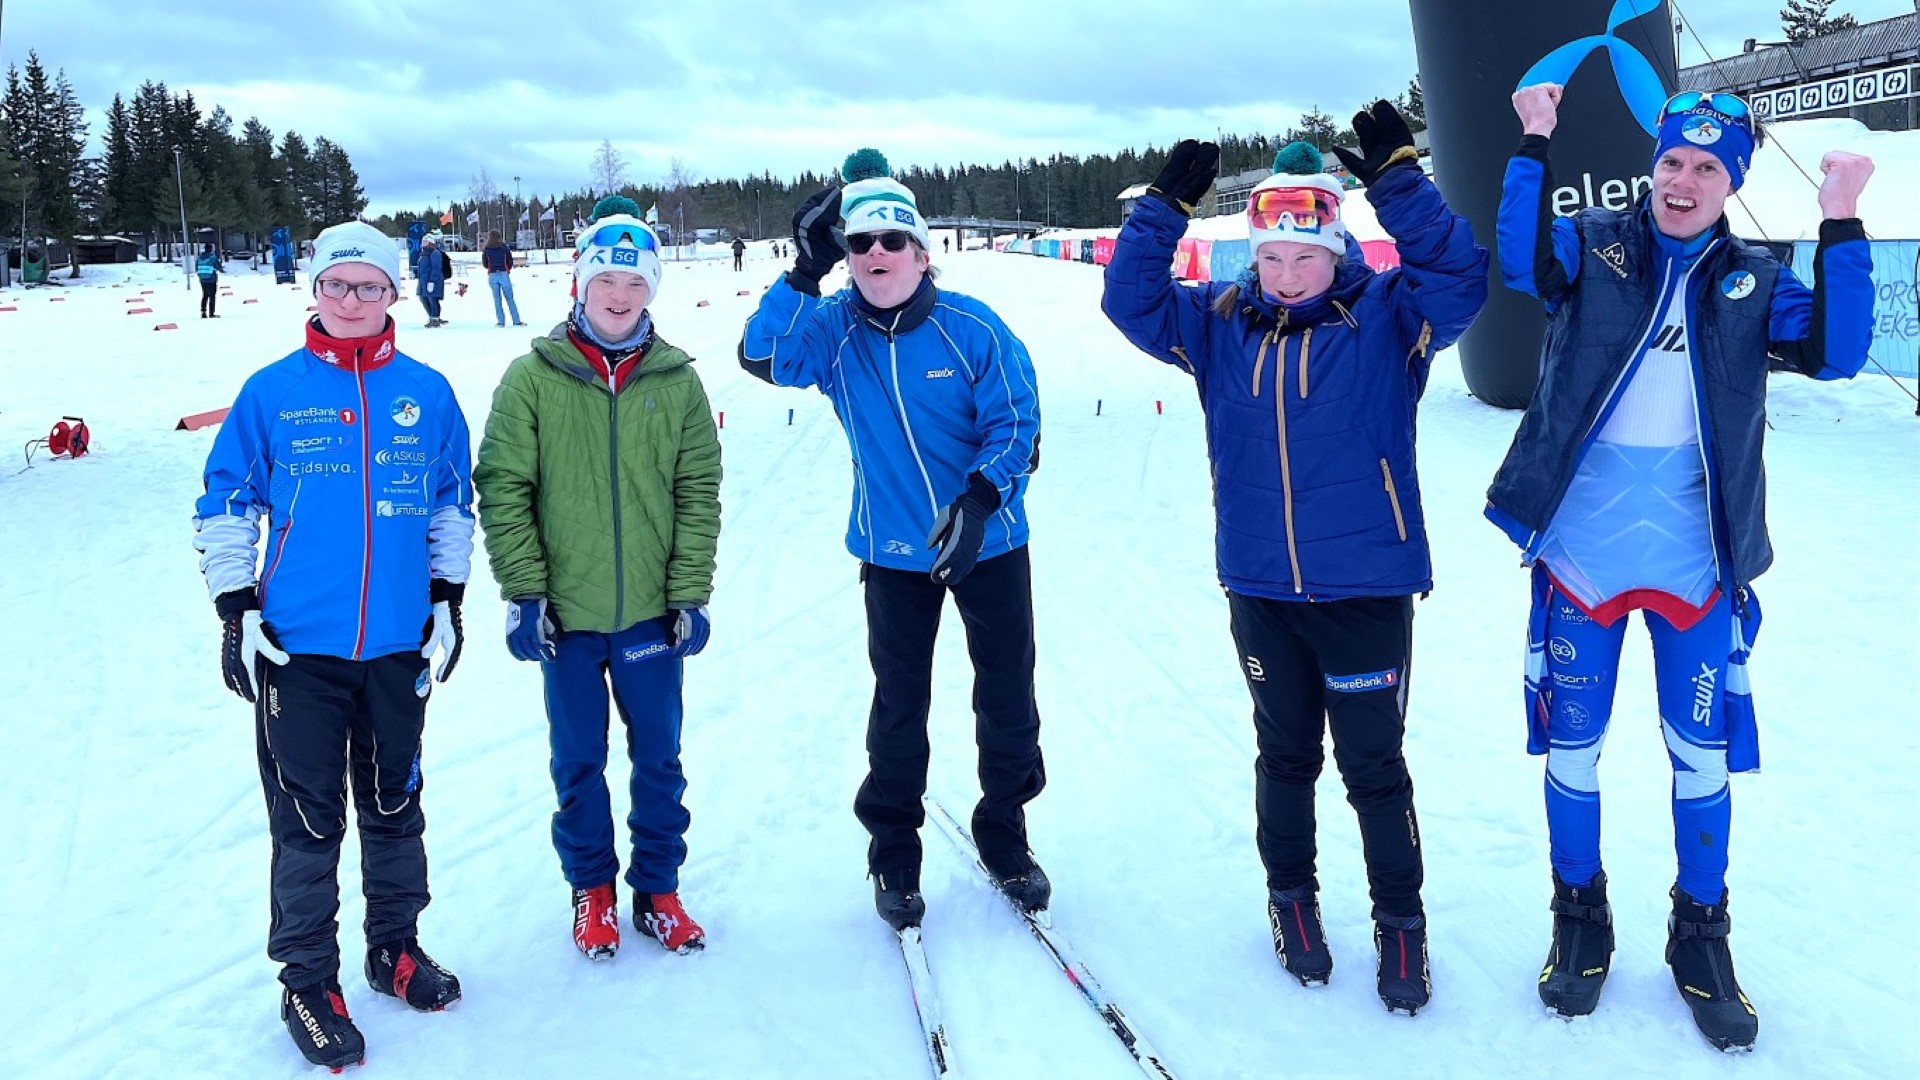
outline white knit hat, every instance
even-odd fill
[[[650,301],[657,294],[662,271],[658,237],[645,222],[630,214],[612,214],[597,219],[579,234],[574,272],[577,297],[584,302],[588,282],[598,274],[610,271],[622,271],[638,274],[647,282]],[[612,230],[610,242],[601,244],[598,240]]]
[[[1318,150],[1305,141],[1297,141],[1282,148],[1274,158],[1274,174],[1259,183],[1249,195],[1248,214],[1248,232],[1250,252],[1256,259],[1261,245],[1268,242],[1285,241],[1322,246],[1343,257],[1347,249],[1347,230],[1342,217],[1308,226],[1296,222],[1292,215],[1283,215],[1272,228],[1259,228],[1252,217],[1260,192],[1277,189],[1312,188],[1327,193],[1336,207],[1343,201],[1344,189],[1338,180],[1323,171],[1323,160]]]
[[[912,191],[891,177],[887,160],[879,151],[868,148],[856,151],[847,158],[841,170],[842,179],[846,182],[841,195],[841,213],[846,234],[900,231],[912,234],[924,251],[930,247],[929,233]]]
[[[335,225],[322,231],[314,240],[314,254],[310,261],[310,275],[315,284],[327,270],[340,263],[363,263],[374,267],[386,275],[389,285],[397,287],[400,277],[396,242],[368,223],[355,220]]]

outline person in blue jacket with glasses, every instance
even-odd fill
[[[1835,151],[1821,161],[1819,238],[1811,288],[1764,249],[1732,236],[1722,210],[1744,181],[1762,137],[1746,102],[1734,94],[1691,91],[1672,96],[1660,113],[1649,191],[1632,210],[1583,209],[1569,218],[1553,215],[1550,149],[1563,88],[1540,83],[1512,96],[1524,133],[1505,175],[1498,225],[1501,276],[1508,287],[1540,298],[1549,314],[1539,384],[1488,493],[1487,516],[1521,546],[1534,580],[1526,690],[1530,752],[1546,756],[1545,794],[1554,888],[1552,945],[1537,990],[1551,1011],[1574,1017],[1596,1009],[1615,941],[1601,860],[1597,764],[1609,725],[1628,612],[1640,610],[1652,639],[1659,714],[1673,772],[1672,805],[1678,866],[1665,954],[1677,986],[1707,1040],[1722,1050],[1750,1049],[1757,1035],[1758,1015],[1735,979],[1728,938],[1729,773],[1758,768],[1758,748],[1745,665],[1762,616],[1751,582],[1770,566],[1762,456],[1769,356],[1814,379],[1849,379],[1864,366],[1872,331],[1871,260],[1856,201],[1874,167],[1868,157]]]
[[[1476,318],[1486,299],[1489,256],[1419,168],[1412,133],[1394,107],[1383,100],[1353,118],[1360,153],[1336,151],[1397,243],[1401,265],[1380,273],[1368,267],[1345,227],[1343,184],[1325,171],[1320,151],[1301,141],[1281,149],[1271,175],[1253,188],[1245,212],[1252,263],[1237,279],[1185,288],[1169,271],[1192,210],[1215,180],[1220,152],[1215,144],[1183,140],[1122,228],[1106,275],[1102,309],[1134,346],[1192,375],[1204,410],[1216,515],[1216,560],[1243,672],[1255,707],[1257,843],[1267,876],[1268,912],[1276,954],[1286,971],[1306,986],[1326,985],[1333,970],[1317,898],[1315,791],[1330,730],[1335,759],[1359,822],[1372,904],[1378,994],[1388,1009],[1413,1015],[1431,999],[1422,864],[1411,780],[1404,754],[1414,601],[1434,586],[1415,463],[1415,420],[1435,351],[1452,344]]]

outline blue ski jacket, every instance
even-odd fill
[[[263,619],[286,651],[361,660],[418,648],[431,611],[430,578],[463,584],[468,577],[474,527],[468,427],[451,388],[441,374],[393,349],[391,319],[383,336],[346,341],[327,338],[310,324],[309,345],[256,372],[244,385],[216,437],[205,468],[205,493],[195,502],[196,541],[211,597],[257,584]],[[270,523],[263,571],[257,569],[256,546],[262,516]]]
[[[1252,268],[1237,281],[1188,287],[1175,284],[1169,269],[1188,218],[1159,198],[1142,199],[1123,226],[1106,275],[1102,309],[1134,346],[1193,375],[1204,412],[1215,494],[1217,567],[1221,584],[1236,593],[1272,599],[1318,600],[1411,594],[1431,590],[1432,574],[1415,464],[1415,419],[1434,351],[1452,344],[1477,316],[1486,299],[1489,255],[1419,169],[1395,167],[1378,177],[1366,195],[1398,245],[1400,268],[1375,273],[1352,243],[1326,294],[1287,309],[1264,299]],[[1214,304],[1231,287],[1239,290],[1229,315],[1217,314]]]
[[[1571,218],[1555,218],[1551,208],[1552,182],[1546,137],[1526,136],[1507,167],[1498,219],[1500,270],[1506,286],[1543,300],[1549,313],[1539,383],[1489,490],[1486,514],[1534,559],[1586,451],[1650,346],[1662,305],[1683,281],[1693,382],[1720,582],[1743,604],[1745,587],[1772,563],[1766,524],[1762,446],[1766,425],[1765,396],[1770,354],[1802,374],[1821,379],[1851,378],[1864,366],[1871,341],[1874,294],[1868,245],[1859,219],[1822,221],[1811,290],[1766,250],[1731,237],[1724,216],[1690,274],[1658,252],[1648,198],[1632,211],[1582,210]]]
[[[854,487],[846,544],[853,556],[892,569],[930,571],[935,553],[926,546],[938,511],[966,491],[969,475],[977,471],[1000,492],[1000,506],[987,523],[982,561],[1024,545],[1029,535],[1022,499],[1035,461],[1040,422],[1034,371],[1026,349],[991,309],[974,298],[924,285],[913,301],[882,321],[862,314],[851,286],[825,299],[794,289],[784,277],[770,287],[747,324],[739,353],[744,368],[778,385],[817,389],[831,400],[853,453]]]
[[[203,281],[212,281],[217,279],[219,271],[219,257],[213,253],[206,253],[198,257],[196,264],[196,276]]]

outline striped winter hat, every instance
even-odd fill
[[[841,213],[846,234],[898,231],[911,233],[923,251],[930,247],[929,234],[912,192],[891,177],[887,160],[879,150],[865,148],[851,153],[842,166],[841,175],[845,185],[842,190]]]

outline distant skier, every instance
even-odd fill
[[[703,947],[705,930],[687,914],[677,893],[690,819],[683,801],[686,781],[680,764],[684,660],[704,648],[720,519],[721,451],[708,399],[689,355],[660,337],[648,308],[660,281],[659,242],[630,198],[609,195],[580,234],[574,270],[578,296],[568,317],[507,368],[495,392],[475,472],[488,555],[509,610],[506,645],[515,658],[541,664],[557,807],[551,838],[571,890],[573,943],[589,960],[613,957],[620,940],[616,887],[621,872],[607,782],[609,691],[625,728],[630,772],[626,821],[632,851],[624,879],[634,891],[635,925],[669,949],[684,953]]]
[[[731,248],[733,260],[733,269],[737,272],[743,270],[743,261],[746,248],[744,241],[739,238],[735,238],[732,243]]]
[[[214,318],[220,263],[219,256],[213,244],[205,244],[199,256],[196,265],[196,275],[201,287],[200,318]]]
[[[1418,167],[1409,126],[1384,100],[1353,118],[1361,152],[1335,151],[1366,187],[1380,222],[1397,240],[1402,266],[1382,273],[1369,269],[1344,225],[1342,185],[1323,171],[1321,153],[1305,142],[1289,144],[1275,157],[1274,174],[1253,187],[1245,215],[1254,263],[1235,280],[1190,288],[1176,285],[1169,271],[1192,210],[1215,180],[1220,150],[1213,143],[1181,142],[1121,230],[1106,277],[1103,309],[1132,344],[1193,376],[1205,411],[1216,507],[1218,569],[1255,714],[1257,841],[1266,870],[1274,948],[1284,968],[1304,985],[1325,984],[1333,970],[1317,901],[1315,799],[1326,731],[1359,823],[1371,895],[1379,995],[1388,1008],[1413,1014],[1430,1000],[1421,854],[1410,779],[1403,755],[1415,596],[1433,588],[1415,463],[1415,419],[1434,353],[1458,339],[1485,304],[1488,255]]]
[[[446,272],[442,254],[433,235],[422,236],[418,259],[414,268],[420,301],[430,319],[425,328],[434,328],[444,325],[440,315],[445,292]]]
[[[270,957],[282,965],[282,1018],[307,1060],[337,1069],[364,1059],[364,1040],[348,1015],[339,980],[337,864],[348,827],[349,777],[358,830],[367,946],[365,972],[373,989],[423,1011],[437,1011],[460,997],[460,982],[419,948],[417,918],[429,901],[422,808],[422,731],[431,681],[449,678],[463,646],[460,610],[473,545],[468,430],[453,391],[441,375],[396,350],[390,309],[401,270],[393,242],[369,225],[348,221],[317,236],[312,276],[318,313],[306,323],[305,346],[249,377],[214,439],[194,520],[200,564],[223,627],[222,665],[227,687],[254,704],[258,761],[272,839]],[[263,574],[256,549],[264,517],[269,530]],[[429,661],[437,651],[444,659],[430,677]]]
[[[871,836],[868,859],[878,913],[896,930],[919,925],[926,906],[920,891],[922,805],[930,756],[927,734],[935,637],[950,592],[968,629],[982,794],[972,816],[972,831],[989,874],[1010,900],[1031,912],[1048,906],[1051,885],[1029,850],[1023,808],[1045,785],[1034,690],[1035,651],[1024,493],[1036,459],[1040,423],[1033,369],[1024,346],[985,303],[935,287],[926,227],[911,191],[891,178],[884,156],[868,148],[849,156],[841,172],[846,186],[819,191],[802,205],[793,218],[794,268],[771,286],[747,325],[739,353],[745,370],[774,385],[817,388],[832,400],[853,452],[855,491],[846,544],[861,563],[875,691],[867,729],[869,772],[855,799],[855,812]],[[822,300],[819,284],[849,250],[851,286]],[[847,248],[835,235],[843,219]]]
[[[1503,282],[1544,302],[1549,321],[1539,384],[1488,493],[1487,515],[1521,546],[1534,581],[1526,687],[1529,752],[1547,755],[1545,787],[1554,889],[1552,945],[1538,987],[1543,1002],[1564,1016],[1592,1013],[1607,975],[1614,938],[1601,858],[1597,763],[1610,722],[1627,613],[1640,609],[1652,639],[1659,712],[1673,772],[1672,806],[1678,859],[1666,953],[1676,984],[1704,1035],[1721,1050],[1751,1048],[1758,1017],[1736,980],[1727,936],[1728,773],[1758,768],[1757,737],[1744,664],[1762,617],[1751,583],[1773,560],[1765,523],[1762,449],[1769,354],[1814,379],[1850,378],[1863,366],[1871,338],[1874,298],[1869,251],[1855,203],[1874,167],[1866,157],[1840,152],[1826,154],[1818,201],[1823,214],[1811,291],[1764,249],[1731,237],[1722,207],[1744,180],[1760,137],[1745,101],[1731,94],[1682,92],[1661,109],[1650,193],[1631,211],[1588,209],[1556,219],[1549,149],[1563,88],[1542,83],[1512,95],[1525,134],[1507,169],[1498,224]]]

